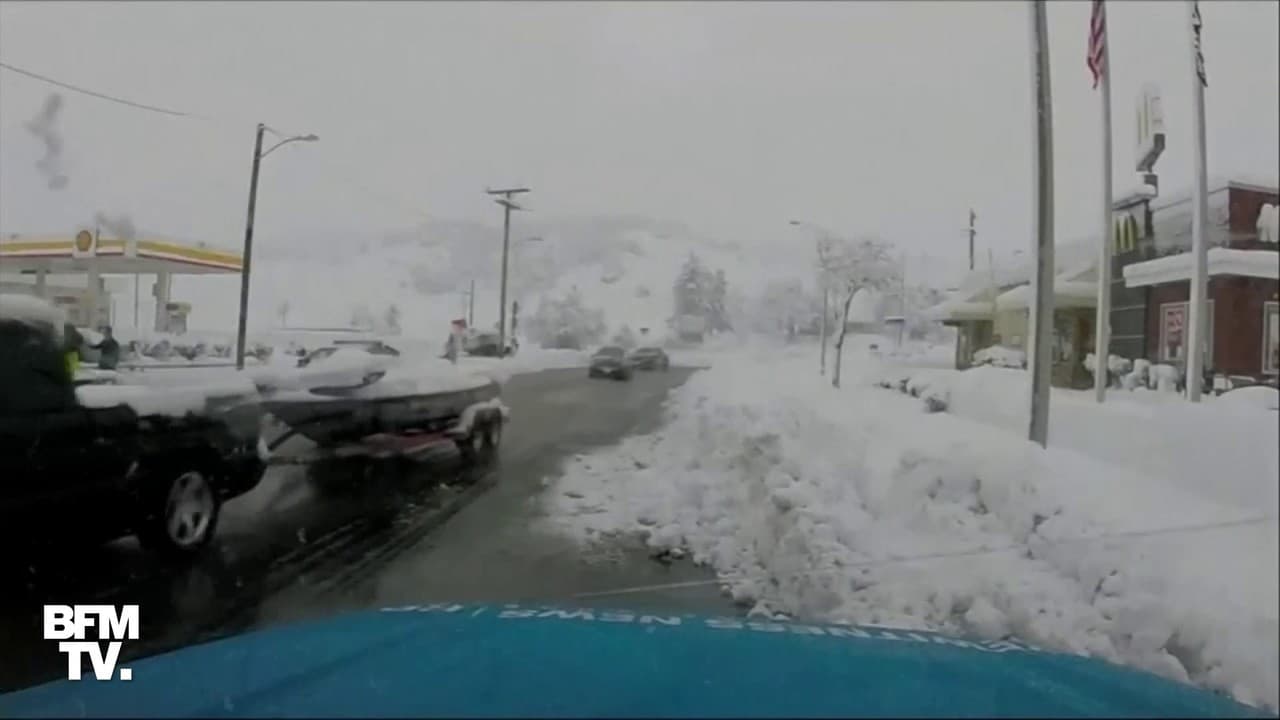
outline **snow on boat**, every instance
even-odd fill
[[[477,408],[501,409],[499,384],[491,378],[465,372],[449,363],[433,358],[406,359],[374,355],[355,348],[340,350],[293,373],[276,377],[274,386],[259,386],[263,393],[263,407],[293,431],[326,448],[359,441],[370,436],[411,432],[465,434]]]

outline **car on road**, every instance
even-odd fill
[[[632,363],[621,346],[605,346],[596,351],[590,359],[588,376],[592,378],[603,377],[624,380],[630,380],[633,373]]]
[[[670,365],[669,357],[662,348],[654,346],[636,348],[629,355],[629,359],[634,369],[641,370],[658,370],[665,371],[669,369]]]
[[[134,534],[145,546],[166,555],[192,555],[213,538],[221,503],[256,487],[267,466],[258,439],[256,417],[251,431],[221,415],[141,413],[128,404],[111,400],[119,386],[76,388],[62,358],[58,324],[42,321],[60,311],[36,298],[0,299],[0,416],[0,537],[5,551],[15,546],[44,546],[103,542]],[[105,390],[108,402],[83,404],[77,392]],[[136,387],[126,389],[162,399],[166,390]]]

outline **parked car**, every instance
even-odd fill
[[[636,348],[630,353],[629,358],[632,367],[639,370],[656,370],[667,371],[670,366],[669,358],[662,348],[654,346]]]
[[[630,380],[633,372],[632,365],[623,348],[618,346],[607,346],[600,349],[591,357],[589,365],[589,378],[604,377],[622,380]]]
[[[333,344],[316,349],[300,358],[297,363],[297,367],[305,367],[315,361],[329,356],[341,349],[350,348],[359,349],[374,355],[397,357],[401,354],[398,350],[378,340],[337,340]]]
[[[468,336],[464,341],[463,349],[466,354],[472,356],[487,357],[510,356],[514,355],[518,347],[514,338],[507,338],[505,352],[499,353],[499,338],[497,332],[483,332]]]
[[[138,413],[130,405],[90,406],[81,403],[62,356],[58,326],[14,314],[19,305],[6,303],[0,319],[0,478],[0,547],[64,545],[68,543],[104,542],[133,533],[148,548],[171,555],[191,555],[207,544],[214,534],[222,502],[256,487],[266,468],[258,438],[256,418],[247,432],[236,422],[211,414],[188,414],[183,417]],[[113,392],[121,387],[80,389]],[[136,388],[142,394],[152,389]]]

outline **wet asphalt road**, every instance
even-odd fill
[[[272,468],[257,489],[224,505],[216,540],[198,561],[187,566],[166,565],[140,550],[132,538],[68,555],[6,563],[0,614],[0,693],[64,676],[66,662],[53,643],[39,639],[42,603],[140,604],[141,640],[124,645],[122,661],[260,627],[354,609],[437,601],[530,602],[722,614],[737,612],[713,583],[580,599],[582,593],[711,579],[709,571],[684,562],[660,563],[635,541],[616,540],[614,546],[585,548],[541,528],[541,498],[564,459],[657,427],[668,391],[684,382],[692,371],[674,368],[670,372],[638,373],[631,382],[587,379],[585,369],[554,370],[513,377],[504,387],[503,400],[513,410],[496,463],[464,470],[451,450],[423,464],[368,475],[356,464]]]

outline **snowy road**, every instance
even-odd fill
[[[159,564],[128,540],[75,555],[6,568],[6,590],[0,603],[0,692],[58,676],[66,666],[54,643],[39,640],[41,603],[139,603],[142,640],[124,646],[125,658],[146,655],[233,632],[349,609],[431,600],[540,601],[723,613],[731,608],[713,584],[629,594],[602,601],[575,598],[582,593],[709,579],[708,571],[684,563],[660,564],[639,546],[607,545],[584,551],[556,534],[537,529],[551,481],[566,458],[657,427],[664,398],[691,375],[689,370],[638,374],[632,382],[589,381],[580,369],[546,371],[513,377],[504,388],[504,399],[513,411],[498,466],[465,478],[449,455],[409,476],[375,487],[320,483],[299,468],[274,468],[255,491],[226,505],[214,548],[194,567],[177,569]],[[351,475],[339,467],[328,474],[348,482]]]

